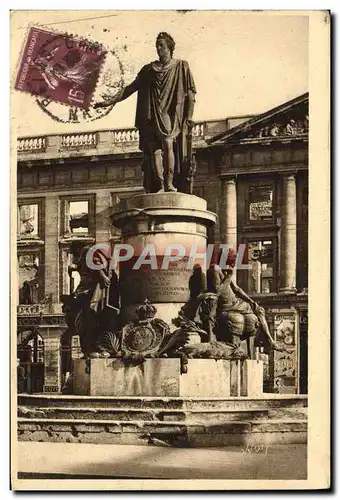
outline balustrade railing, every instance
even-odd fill
[[[113,130],[113,142],[115,143],[130,142],[134,142],[139,140],[139,132],[136,128],[132,128],[130,129]]]
[[[97,132],[91,133],[73,134],[61,135],[61,142],[60,144],[62,148],[85,147],[96,147],[97,143]]]
[[[18,153],[24,152],[26,152],[24,153],[45,151],[46,147],[46,137],[34,137],[30,138],[26,138],[18,139],[17,142],[17,149]]]
[[[124,128],[94,132],[74,133],[63,134],[59,136],[51,135],[49,141],[46,136],[42,136],[27,138],[20,138],[17,142],[17,151],[22,154],[33,153],[54,152],[56,147],[64,151],[83,148],[86,149],[106,147],[110,144],[116,145],[132,143],[138,147],[139,135],[139,131],[135,128]],[[194,140],[204,138],[206,129],[206,122],[196,122],[193,127],[192,132]],[[107,139],[109,136],[109,142]]]

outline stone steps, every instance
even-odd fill
[[[220,410],[229,409],[235,409],[239,410],[243,409],[254,410],[293,408],[306,408],[308,403],[306,395],[265,394],[260,397],[248,397],[206,398],[202,397],[196,398],[170,397],[132,397],[88,396],[76,396],[41,394],[20,394],[18,397],[18,405],[28,407],[54,407],[90,408],[135,409],[159,409],[164,410],[169,409],[173,410],[216,409]]]
[[[95,420],[89,419],[69,420],[71,419],[28,418],[18,417],[18,440],[23,441],[38,441],[119,444],[148,444],[153,437],[167,444],[182,446],[231,446],[249,444],[300,443],[306,442],[307,420],[290,420],[286,421],[270,419],[262,419],[251,421],[214,422],[203,424],[188,422],[135,421]]]
[[[129,420],[154,421],[188,421],[192,422],[223,421],[240,421],[282,417],[286,419],[306,419],[307,415],[303,408],[277,409],[195,409],[188,410],[156,409],[108,408],[98,408],[92,407],[88,408],[66,407],[27,407],[19,406],[18,411],[18,417],[31,418],[68,419],[77,420],[82,419],[131,421]]]
[[[102,397],[47,395],[43,394],[31,395],[21,394],[18,399],[18,440],[23,441],[37,441],[118,444],[149,444],[151,439],[162,445],[203,447],[208,446],[237,446],[241,445],[303,443],[307,443],[307,396],[269,395],[258,398],[180,398]]]
[[[237,421],[252,420],[269,417],[269,410],[267,409],[193,409],[189,410],[155,409],[108,408],[83,408],[61,407],[52,408],[42,407],[18,407],[18,417],[31,418],[64,419],[82,420],[82,419],[105,420],[130,421],[186,421],[195,422],[218,421]]]

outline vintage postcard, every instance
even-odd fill
[[[14,490],[313,490],[330,488],[330,248],[330,13],[326,11],[11,11],[11,20],[11,274],[11,385],[11,485]]]

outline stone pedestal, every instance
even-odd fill
[[[197,359],[189,359],[188,364],[188,372],[180,376],[180,396],[187,397],[215,397],[230,396],[230,377],[231,373],[230,368],[230,362],[225,360]]]
[[[241,396],[255,397],[263,394],[263,361],[255,360],[246,360],[242,363],[241,376]]]
[[[198,397],[261,396],[263,383],[263,362],[252,360],[240,361],[236,360],[188,359],[188,370],[186,374],[180,374],[180,359],[158,358],[160,359],[147,359],[139,366],[125,365],[120,359],[108,359],[74,360],[73,383],[73,394],[78,395],[103,396],[112,396],[121,397],[125,396],[174,397]]]
[[[121,316],[123,323],[135,318],[135,310],[146,298],[158,308],[157,316],[170,324],[172,319],[177,316],[178,310],[189,298],[188,282],[195,262],[205,266],[204,255],[206,250],[207,234],[207,228],[215,223],[217,215],[206,210],[208,204],[205,200],[192,195],[168,192],[164,193],[136,195],[125,202],[124,210],[120,209],[113,214],[112,219],[113,224],[122,231],[122,243],[130,245],[134,248],[134,256],[125,262],[121,262],[119,268],[122,307]],[[141,255],[145,262],[133,270],[138,260]],[[176,260],[169,259],[165,265],[164,256],[177,256]]]
[[[95,359],[87,360],[81,359],[79,360],[74,360],[73,381],[73,394],[80,395],[103,396],[177,396],[179,393],[179,383],[180,359],[149,359],[137,366],[126,366],[120,359]]]

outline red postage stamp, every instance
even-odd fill
[[[30,28],[15,83],[15,89],[86,110],[90,105],[100,73],[101,67],[106,55],[106,50],[101,44],[92,42],[72,35],[60,34],[39,28]]]

